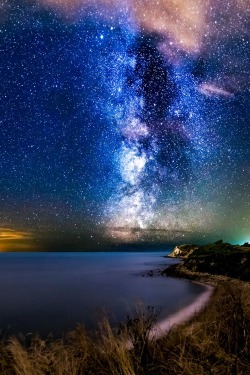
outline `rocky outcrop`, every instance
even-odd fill
[[[250,280],[250,248],[244,244],[243,246],[228,244],[221,240],[211,244],[199,246],[193,245],[181,245],[176,247],[170,255],[172,257],[178,257],[184,259],[183,266],[192,272],[198,272],[216,275],[222,275],[240,279],[245,281]]]
[[[193,253],[193,251],[197,249],[198,247],[195,245],[178,245],[180,246],[176,246],[173,251],[169,254],[169,257],[180,258],[184,259],[186,258]]]

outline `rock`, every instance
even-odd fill
[[[196,245],[179,245],[181,246],[176,246],[173,251],[169,254],[169,257],[186,258],[193,253],[194,250],[198,248],[197,247]]]

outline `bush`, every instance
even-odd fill
[[[63,339],[55,340],[51,338],[44,340],[35,334],[31,339],[29,345],[22,339],[13,338],[3,341],[0,346],[0,375],[7,375],[211,375],[243,375],[250,374],[250,320],[245,311],[240,288],[232,288],[228,283],[219,287],[220,294],[218,302],[207,308],[188,324],[173,328],[167,336],[157,340],[152,340],[152,329],[156,322],[159,312],[152,307],[145,308],[138,306],[133,316],[128,316],[126,322],[120,326],[119,330],[111,328],[108,320],[104,318],[100,323],[98,332],[89,334],[85,331],[84,327],[79,325]]]

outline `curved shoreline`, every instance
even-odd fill
[[[214,301],[218,299],[217,294],[220,294],[221,286],[223,286],[230,290],[236,290],[239,288],[248,292],[250,291],[250,282],[243,281],[226,276],[192,271],[186,268],[183,264],[182,258],[179,258],[181,263],[174,264],[163,270],[159,271],[159,275],[170,277],[189,280],[193,283],[199,284],[205,287],[205,291],[198,296],[193,302],[177,311],[161,321],[153,328],[150,336],[151,340],[160,338],[168,334],[168,333],[173,327],[187,322],[196,316],[199,318],[199,313],[204,310],[206,306],[210,303],[212,309]]]
[[[158,339],[166,335],[174,326],[179,325],[188,321],[195,315],[203,310],[210,300],[214,292],[215,287],[204,283],[196,281],[192,283],[196,283],[205,287],[205,291],[200,294],[195,300],[190,303],[174,313],[170,315],[166,318],[157,323],[150,333],[150,340]]]

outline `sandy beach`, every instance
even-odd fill
[[[199,313],[209,303],[210,299],[214,292],[214,287],[210,285],[201,283],[205,288],[204,292],[199,295],[193,302],[177,311],[158,323],[151,332],[150,339],[157,339],[165,335],[175,326],[183,323],[191,319],[194,315]]]
[[[168,277],[184,278],[196,283],[202,284],[206,289],[193,303],[176,313],[170,316],[168,320],[169,322],[169,328],[167,325],[167,321],[163,321],[159,327],[167,331],[175,325],[190,321],[199,320],[200,312],[204,310],[208,316],[216,307],[219,302],[228,295],[235,295],[239,297],[244,312],[250,319],[250,282],[245,281],[221,275],[215,275],[207,273],[195,272],[189,270],[181,263],[170,266],[160,273]]]

